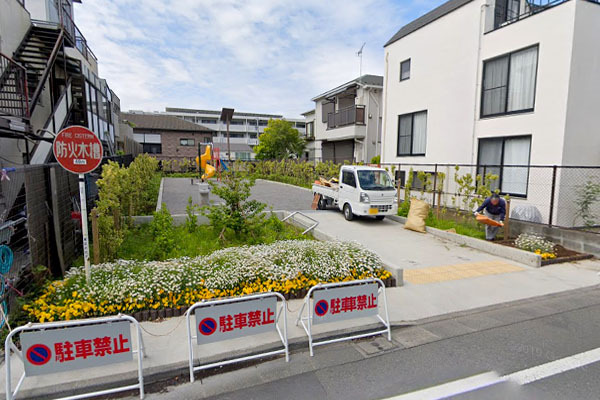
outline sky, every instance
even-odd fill
[[[364,42],[362,73],[383,75],[384,58],[383,45],[405,24],[441,4],[444,0],[117,0],[85,1],[76,5],[75,20],[99,61],[99,73],[121,100],[121,110],[164,111],[165,107],[216,109],[232,107],[239,111],[281,114],[290,118],[301,118],[301,113],[315,108],[310,98],[359,76],[359,60],[356,53]]]

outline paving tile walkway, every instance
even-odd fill
[[[449,265],[419,269],[412,269],[404,270],[404,281],[411,284],[423,284],[464,279],[484,276],[502,274],[523,271],[527,270],[523,267],[518,266],[502,261],[485,261],[479,262]]]

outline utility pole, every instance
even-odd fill
[[[230,138],[230,123],[233,116],[234,110],[233,108],[222,108],[221,117],[220,115],[220,120],[226,123],[227,142],[228,162],[230,165],[231,161]]]

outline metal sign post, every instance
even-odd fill
[[[98,137],[90,130],[82,126],[71,126],[64,129],[57,134],[53,143],[53,152],[56,159],[60,165],[68,171],[79,174],[80,203],[84,257],[84,261],[86,280],[88,283],[90,279],[90,266],[87,209],[85,189],[85,174],[90,172],[97,168],[100,164],[103,156],[103,149],[102,144]]]
[[[199,302],[192,305],[186,312],[186,318],[188,341],[190,382],[194,382],[194,372],[206,369],[278,354],[285,354],[286,362],[290,361],[289,356],[287,332],[287,317],[286,300],[280,293],[270,292],[234,298]],[[252,335],[270,332],[276,330],[283,344],[283,349],[256,354],[198,366],[194,366],[194,348],[193,339],[196,339],[196,344],[201,345]],[[191,319],[192,313],[195,317],[195,325],[194,332],[192,332]],[[283,315],[283,330],[279,325],[280,316]],[[281,300],[281,306],[277,307],[277,299]]]
[[[66,397],[62,399],[79,399],[133,390],[139,390],[141,400],[144,396],[142,358],[145,357],[143,339],[138,321],[126,314],[101,318],[33,324],[19,327],[9,333],[5,341],[6,387],[6,399],[11,400],[15,398],[25,378],[35,376],[108,365],[133,360],[133,354],[137,354],[138,383],[131,385]],[[24,370],[13,392],[11,378],[11,349],[24,365]],[[131,335],[131,325],[133,323],[137,338],[137,349],[134,350]],[[12,338],[19,333],[22,351],[15,346]]]
[[[387,338],[391,342],[391,331],[384,282],[377,278],[368,278],[370,279],[316,285],[311,288],[305,297],[296,321],[296,325],[301,323],[309,339],[310,357],[314,354],[313,347],[326,344],[378,335],[387,333]],[[386,329],[317,342],[313,341],[312,325],[366,317],[376,317]],[[383,302],[384,317],[380,316],[379,303],[380,296]]]
[[[85,174],[79,174],[80,207],[81,212],[82,232],[83,245],[84,257],[84,266],[85,270],[86,282],[89,282],[91,277],[90,265],[89,242],[88,222],[87,213],[87,201],[85,187]]]

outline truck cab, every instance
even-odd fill
[[[392,179],[386,170],[380,168],[359,166],[343,166],[340,171],[339,185],[338,208],[343,211],[346,219],[351,220],[355,215],[364,216],[374,216],[378,219],[382,219],[387,215],[393,215],[397,213],[397,206],[396,189]]]

